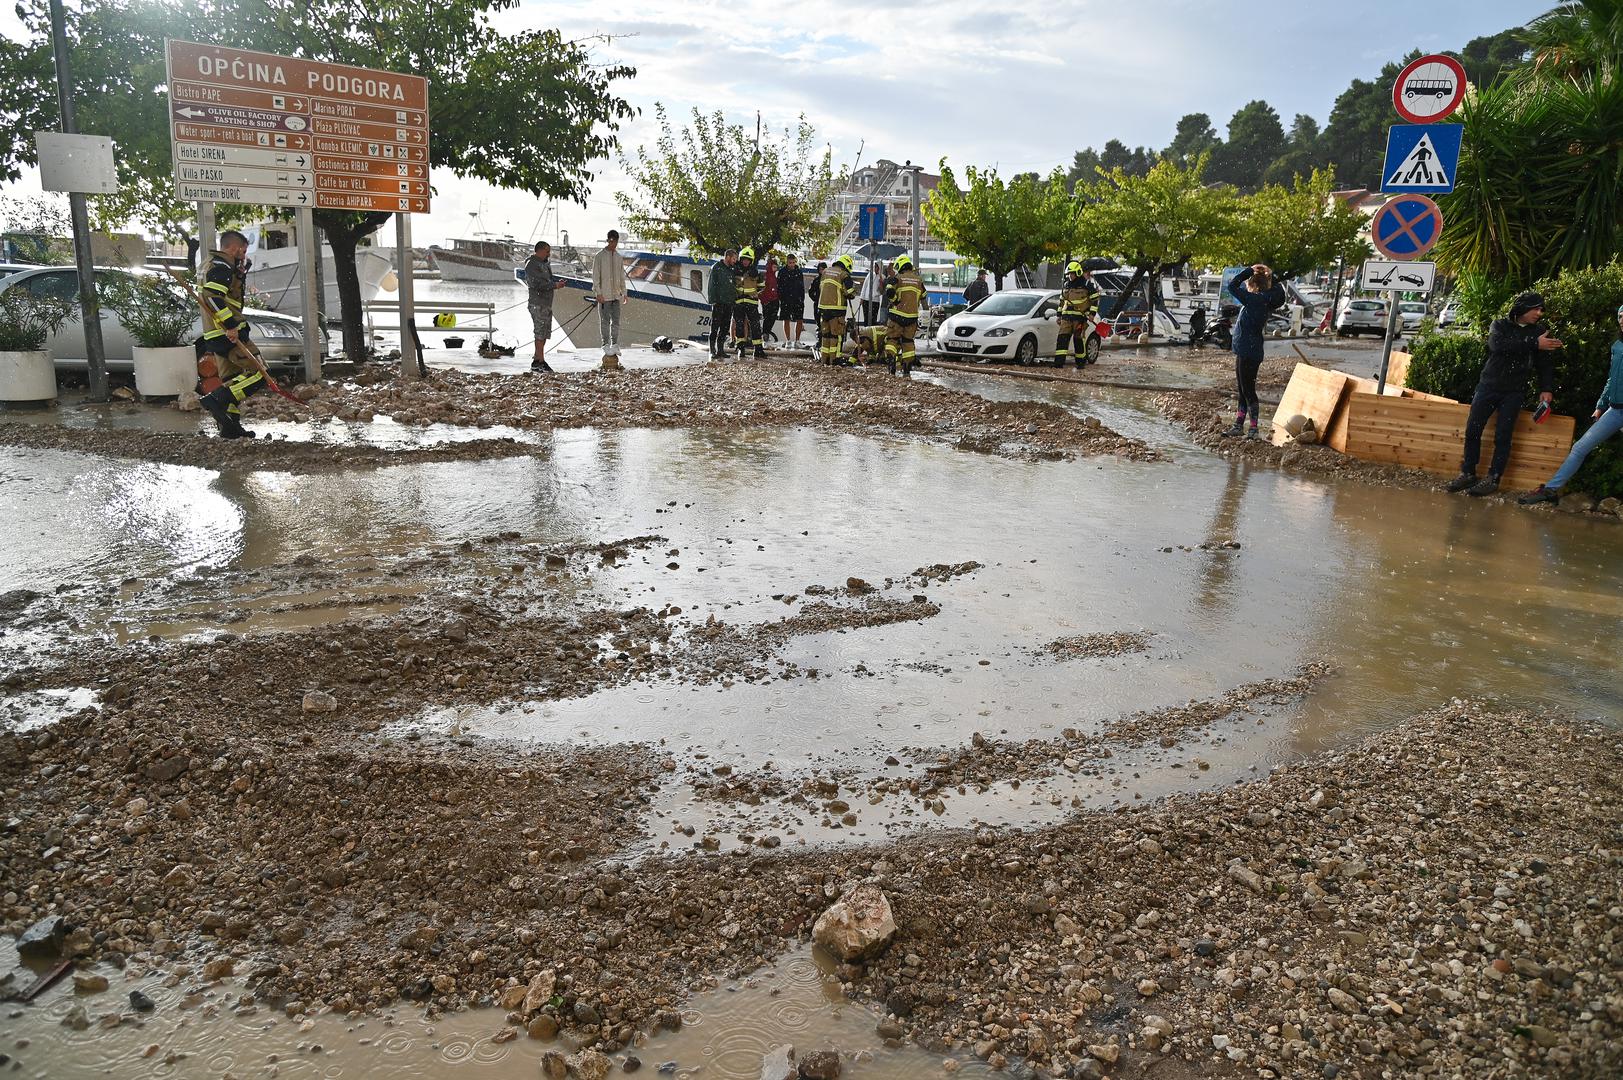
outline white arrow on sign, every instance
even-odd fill
[[[176,115],[191,119],[200,118],[209,115],[207,112],[186,107],[183,107],[176,110]]]

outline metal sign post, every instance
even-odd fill
[[[305,206],[297,211],[297,225],[299,241],[299,269],[303,311],[304,361],[305,381],[316,384],[321,378],[322,355],[320,332],[321,321],[320,302],[320,282],[315,270],[321,241],[314,220],[314,210]]]
[[[419,362],[419,342],[415,324],[414,283],[411,271],[412,265],[411,219],[409,213],[397,213],[396,221],[397,264],[406,270],[398,275],[399,285],[401,372],[405,378],[420,378],[425,375]]]
[[[86,198],[82,192],[69,192],[70,213],[91,400],[108,401],[109,389],[91,247]],[[51,0],[50,5],[53,51],[58,85],[61,131],[66,134],[77,134],[73,88],[66,35],[64,10],[61,0]]]
[[[1385,390],[1394,338],[1398,321],[1398,306],[1396,294],[1388,299],[1389,311],[1380,370],[1378,380],[1377,394],[1384,394]]]

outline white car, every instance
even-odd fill
[[[1384,336],[1388,314],[1387,302],[1370,299],[1351,299],[1344,302],[1335,324],[1336,333],[1342,337],[1368,333]]]
[[[1424,302],[1407,301],[1398,303],[1399,316],[1401,329],[1406,332],[1416,329],[1427,316],[1427,306]]]
[[[40,296],[60,297],[74,302],[73,314],[61,329],[47,339],[46,346],[59,372],[88,369],[78,305],[78,280],[76,267],[32,267],[0,278],[0,291],[19,288]],[[302,322],[273,312],[244,308],[244,315],[250,323],[252,337],[272,372],[285,371],[295,374],[302,371],[303,347]],[[133,372],[133,341],[115,312],[103,305],[101,314],[104,355],[108,372],[117,374]],[[152,271],[115,268],[96,268],[98,285],[104,284],[114,275],[148,274]],[[201,313],[192,330],[193,335],[201,335]]]
[[[1460,321],[1459,305],[1455,301],[1450,301],[1441,310],[1438,317],[1438,327],[1443,328],[1451,327]]]
[[[1022,364],[1034,363],[1039,357],[1054,357],[1057,347],[1060,292],[1056,290],[1015,289],[993,293],[970,308],[956,313],[944,320],[936,334],[936,345],[943,357],[972,357],[979,360],[1015,360]],[[1080,348],[1090,362],[1098,357],[1102,338],[1099,321],[1090,317],[1088,329]]]

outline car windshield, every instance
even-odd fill
[[[1014,294],[993,294],[971,309],[975,314],[998,316],[1023,315],[1030,312],[1038,298],[1028,294]]]
[[[1351,305],[1351,310],[1362,311],[1380,311],[1384,310],[1384,305],[1378,302],[1372,301],[1354,301]]]

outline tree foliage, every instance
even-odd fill
[[[923,204],[923,213],[932,231],[950,248],[991,272],[1000,289],[1005,275],[1018,267],[1059,258],[1078,248],[1078,204],[1069,194],[1065,175],[1057,168],[1045,181],[1026,175],[1004,183],[995,170],[980,170],[970,165],[964,169],[965,186],[961,186],[945,159],[941,161],[941,181],[930,199]]]
[[[1436,250],[1437,259],[1451,270],[1524,281],[1555,270],[1587,268],[1607,263],[1623,251],[1623,78],[1616,60],[1605,60],[1605,48],[1622,47],[1585,38],[1565,46],[1551,36],[1555,27],[1577,34],[1597,34],[1595,18],[1575,15],[1569,8],[1623,11],[1619,0],[1597,0],[1590,4],[1565,6],[1560,21],[1541,20],[1530,33],[1536,62],[1468,96],[1459,113],[1465,129],[1455,191],[1439,199],[1447,224]]]
[[[794,128],[764,135],[759,141],[741,125],[729,123],[721,111],[707,116],[694,108],[691,125],[676,133],[663,105],[655,105],[661,133],[652,152],[639,146],[634,159],[623,158],[621,162],[637,191],[615,195],[628,227],[654,243],[687,244],[696,253],[718,255],[730,247],[753,245],[763,251],[782,245],[824,255],[838,235],[842,223],[837,219],[819,220],[829,201],[844,184],[845,176],[834,172],[831,150],[816,151],[816,129],[802,115]]]
[[[1348,204],[1331,196],[1335,182],[1333,169],[1315,170],[1306,178],[1297,175],[1289,186],[1270,184],[1243,200],[1238,213],[1233,245],[1224,261],[1234,264],[1266,263],[1279,274],[1297,276],[1335,263],[1340,256],[1355,260],[1365,219],[1361,213]]]
[[[1203,264],[1219,262],[1232,248],[1240,201],[1231,189],[1206,183],[1207,155],[1201,155],[1186,166],[1163,158],[1143,176],[1134,176],[1118,168],[1077,192],[1083,203],[1080,217],[1079,244],[1086,251],[1115,256],[1140,267],[1169,268],[1194,260]]]
[[[1269,168],[1285,151],[1287,143],[1284,130],[1277,112],[1263,100],[1254,100],[1236,111],[1229,123],[1227,140],[1211,150],[1210,172],[1212,181],[1229,183],[1243,191],[1257,190]]]

